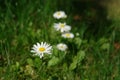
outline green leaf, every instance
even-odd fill
[[[16,68],[19,68],[20,66],[19,62],[16,62]]]
[[[77,56],[74,56],[73,61],[70,65],[69,69],[72,70],[73,70],[77,67],[77,63],[79,63],[83,60],[85,56],[85,52],[81,50],[77,53]]]
[[[81,45],[82,41],[83,40],[79,38],[75,38],[75,44],[77,44],[77,48],[79,48]]]
[[[85,52],[81,50],[77,53],[77,59],[78,63],[82,61],[83,60],[85,56]]]
[[[73,70],[77,67],[77,63],[75,62],[74,62],[70,64],[69,70]]]
[[[69,69],[72,70],[74,70],[77,66],[78,61],[77,56],[74,56],[73,61],[70,65]]]
[[[34,61],[34,66],[39,68],[40,67],[42,62],[40,58],[36,57]]]
[[[67,63],[64,63],[63,66],[64,71],[67,71],[68,69]]]
[[[101,47],[101,49],[106,50],[107,48],[107,51],[110,47],[110,43],[104,43]]]
[[[57,45],[53,45],[53,55],[57,57],[58,57],[59,53],[58,55],[59,52],[56,46]]]
[[[105,38],[100,38],[98,42],[96,43],[98,44],[102,44],[107,42],[109,40]]]
[[[48,63],[48,67],[53,66],[59,63],[60,62],[59,58],[55,57],[53,57]]]
[[[33,66],[33,60],[30,58],[28,58],[27,61],[28,64],[32,66]]]

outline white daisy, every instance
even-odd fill
[[[71,26],[67,25],[65,24],[67,23],[56,23],[55,22],[54,27],[57,31],[64,32],[69,32],[71,30]]]
[[[56,11],[53,15],[54,18],[58,19],[62,18],[66,18],[67,16],[64,11]]]
[[[40,43],[35,44],[37,45],[33,45],[31,52],[32,52],[36,53],[33,55],[36,55],[40,57],[41,59],[44,55],[44,53],[51,54],[52,46],[51,46],[45,42],[44,43],[42,42]]]
[[[57,48],[62,51],[64,51],[68,48],[66,44],[62,43],[61,43],[57,45]]]
[[[74,38],[74,34],[69,32],[68,33],[64,33],[63,32],[62,37],[67,38]]]

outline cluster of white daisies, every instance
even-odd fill
[[[64,21],[64,23],[58,22],[60,23],[56,23],[55,22],[54,27],[56,30],[61,32],[62,33],[62,37],[67,38],[74,38],[74,34],[70,32],[71,28],[71,26],[66,24]],[[64,11],[58,11],[54,13],[53,16],[54,18],[59,19],[63,18],[67,18],[67,16]]]
[[[41,42],[41,43],[34,44],[32,48],[31,52],[36,53],[33,55],[36,55],[40,57],[41,59],[44,55],[45,54],[51,54],[52,48],[53,47],[49,44],[45,42]],[[56,23],[53,25],[56,31],[59,31],[63,34],[61,36],[64,38],[74,38],[74,34],[70,32],[71,28],[71,26],[70,26],[65,23],[64,23],[58,22],[60,23]],[[67,16],[64,11],[58,11],[54,13],[53,16],[54,18],[59,19],[67,18]],[[58,50],[65,51],[67,50],[68,46],[64,43],[58,43],[60,44],[56,44],[58,45],[56,46]]]

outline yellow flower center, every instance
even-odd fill
[[[60,27],[63,28],[65,27],[65,24],[60,24]]]
[[[59,47],[64,48],[63,44],[62,46]]]
[[[70,37],[70,36],[69,32],[67,35],[66,33],[66,37]]]
[[[39,48],[39,51],[43,51],[42,52],[46,50],[44,49],[46,48],[43,47]]]
[[[57,15],[60,16],[61,14],[62,13],[58,12]]]

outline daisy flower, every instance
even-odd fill
[[[64,51],[68,48],[66,44],[62,43],[58,43],[60,44],[57,44],[57,48],[62,51]]]
[[[44,55],[45,54],[51,54],[52,46],[51,46],[45,42],[41,42],[41,43],[34,44],[32,48],[31,52],[36,53],[33,55],[36,55],[40,57],[41,59]]]
[[[69,32],[71,30],[71,26],[67,25],[65,24],[67,23],[56,23],[55,22],[54,27],[57,31],[64,32]]]
[[[74,34],[69,32],[68,33],[64,33],[63,32],[62,37],[67,38],[74,38]]]
[[[53,15],[54,18],[58,19],[62,18],[66,18],[67,16],[64,11],[56,11]]]

